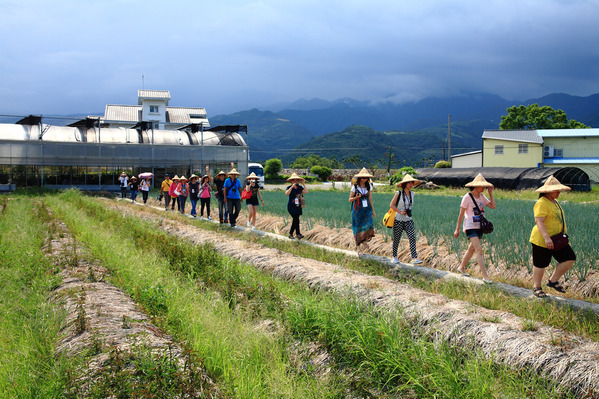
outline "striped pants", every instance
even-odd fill
[[[393,228],[393,242],[392,247],[393,253],[393,257],[397,257],[398,247],[401,239],[401,235],[405,229],[409,240],[410,246],[411,255],[413,259],[417,258],[416,242],[416,238],[415,233],[414,224],[413,220],[405,221],[401,221],[395,220]]]

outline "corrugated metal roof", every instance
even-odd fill
[[[543,139],[537,134],[537,130],[484,130],[482,138],[485,139],[495,139],[509,141],[543,144]]]
[[[106,105],[104,119],[110,121],[138,122],[141,120],[141,112],[142,108],[141,106],[123,105]]]
[[[543,163],[546,164],[599,164],[599,158],[544,158]]]
[[[543,138],[548,138],[579,137],[599,137],[599,128],[592,128],[590,129],[543,129],[537,130],[539,136]]]
[[[454,158],[471,155],[478,154],[482,154],[482,150],[475,150],[477,151],[473,151],[465,153],[456,154],[451,156],[453,158]]]
[[[198,123],[203,122],[207,118],[207,114],[205,108],[195,108],[173,107],[166,107],[167,116],[167,120],[172,123]]]
[[[167,90],[138,90],[138,98],[164,99],[170,100],[171,99],[170,92]]]

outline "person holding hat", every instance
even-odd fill
[[[165,179],[161,184],[161,194],[164,198],[165,204],[165,211],[167,211],[170,203],[171,197],[169,194],[170,187],[172,183],[172,181],[169,174],[165,174]]]
[[[305,180],[299,176],[295,172],[286,180],[292,183],[287,188],[285,193],[288,198],[288,202],[287,209],[292,218],[292,222],[289,234],[290,239],[294,239],[294,233],[296,238],[300,239],[304,238],[300,231],[300,217],[303,213],[301,205],[300,198],[304,194],[308,193],[308,189],[305,187]]]
[[[412,264],[421,264],[422,262],[417,256],[415,229],[412,217],[412,209],[414,198],[414,194],[411,189],[419,185],[421,181],[412,177],[410,174],[406,174],[402,180],[396,185],[401,189],[395,193],[389,207],[396,212],[393,228],[393,239],[392,250],[393,256],[392,263],[399,263],[397,256],[398,250],[398,246],[400,242],[403,231],[406,231],[409,241],[412,260]]]
[[[477,261],[485,283],[493,283],[487,273],[484,263],[484,255],[481,242],[483,234],[480,225],[480,214],[484,214],[484,207],[487,206],[492,209],[496,209],[496,203],[493,195],[494,185],[486,181],[482,174],[479,173],[474,180],[464,186],[469,188],[470,192],[464,195],[461,201],[460,210],[456,227],[454,233],[454,237],[458,238],[460,225],[463,219],[463,230],[470,242],[469,246],[457,270],[461,274],[470,277],[465,268],[475,252],[477,256]],[[482,194],[488,188],[489,198]]]
[[[128,178],[126,173],[124,172],[122,172],[119,178],[121,193],[121,197],[122,199],[126,198],[126,193],[128,186]]]
[[[228,223],[228,209],[226,201],[224,197],[223,188],[225,180],[227,176],[225,172],[219,171],[214,182],[216,187],[216,192],[215,196],[218,200],[219,218],[220,223]]]
[[[201,212],[199,213],[201,214],[200,218],[203,219],[204,209],[206,206],[207,218],[208,220],[212,220],[210,213],[210,207],[211,191],[210,182],[214,179],[210,176],[209,167],[210,166],[206,166],[206,174],[202,178],[200,189]]]
[[[253,171],[246,179],[247,181],[245,191],[250,192],[252,196],[248,199],[246,199],[246,204],[248,208],[249,213],[247,225],[253,230],[255,229],[255,224],[257,212],[257,207],[259,206],[258,197],[259,197],[263,207],[264,203],[258,183],[259,178]]]
[[[199,199],[200,184],[198,181],[198,175],[192,174],[189,179],[189,196],[191,204],[191,211],[190,213],[192,217],[196,218],[196,206]]]
[[[350,191],[349,201],[352,205],[352,228],[359,257],[364,253],[359,249],[362,244],[367,251],[369,248],[368,243],[374,236],[373,218],[376,217],[372,197],[372,188],[370,184],[370,179],[375,177],[368,172],[366,168],[362,168],[360,172],[354,176],[356,182]]]
[[[138,193],[139,185],[139,184],[136,177],[134,176],[133,176],[128,184],[130,186],[131,194],[131,201],[132,203],[136,202],[136,198]]]
[[[228,208],[229,214],[229,218],[231,227],[235,227],[237,218],[239,214],[241,205],[240,192],[242,188],[241,184],[237,178],[240,175],[234,167],[228,174],[229,176],[225,181],[223,187],[223,196]]]
[[[186,201],[188,197],[189,193],[189,185],[185,176],[181,176],[179,180],[180,180],[177,186],[177,192],[179,193],[178,198],[179,206],[179,210],[181,214],[185,214],[185,209]]]
[[[147,205],[147,202],[151,185],[151,179],[147,178],[149,179],[141,179],[140,188],[141,193],[142,191],[142,196],[144,205]]]
[[[179,184],[180,179],[177,174],[172,178],[172,182],[169,188],[169,197],[170,197],[172,201],[171,206],[171,211],[174,212],[174,207],[176,202],[178,210],[180,209],[180,205],[178,199],[177,188]]]
[[[535,225],[531,231],[530,242],[532,246],[534,295],[540,298],[547,297],[542,288],[542,281],[546,267],[550,264],[552,256],[558,262],[552,275],[547,282],[547,286],[559,292],[564,293],[565,289],[559,282],[560,278],[572,267],[577,257],[568,242],[563,248],[556,248],[551,236],[567,234],[567,229],[563,210],[557,200],[561,191],[569,191],[570,187],[563,185],[552,175],[545,182],[543,186],[536,190],[539,194],[539,198],[534,206]]]

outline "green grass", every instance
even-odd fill
[[[57,272],[40,248],[45,244],[47,233],[43,224],[44,213],[37,213],[31,199],[20,197],[15,200],[5,202],[0,215],[0,397],[7,398],[25,397],[36,398],[60,398],[66,383],[64,375],[68,365],[64,357],[54,354],[54,345],[57,340],[65,315],[63,311],[49,300],[51,290],[57,286],[60,280],[55,273]]]
[[[143,303],[151,303],[156,312],[163,314],[165,325],[180,339],[185,339],[203,361],[210,373],[225,382],[231,395],[242,397],[344,397],[348,387],[335,380],[317,381],[289,366],[287,351],[290,337],[286,334],[265,335],[256,331],[256,323],[271,319],[278,320],[297,340],[316,340],[330,350],[338,364],[351,374],[351,390],[362,395],[421,397],[524,397],[535,391],[535,397],[563,397],[554,386],[528,372],[511,370],[507,367],[496,365],[473,348],[456,348],[446,344],[431,342],[413,326],[387,312],[381,313],[370,305],[323,292],[313,292],[304,284],[294,284],[265,275],[248,266],[214,253],[209,247],[196,248],[173,237],[162,238],[155,225],[135,218],[124,218],[92,201],[69,194],[52,201],[52,208],[65,219],[77,235],[112,271],[117,282]],[[128,254],[126,261],[120,255],[123,250]]]

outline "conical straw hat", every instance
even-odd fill
[[[296,179],[300,180],[302,179],[301,177],[296,174],[298,173],[293,172],[291,176],[287,179],[287,181],[291,181]]]
[[[230,175],[239,175],[240,173],[239,174],[235,168],[234,168],[227,174]]]
[[[546,193],[556,191],[569,191],[572,189],[571,188],[562,184],[552,175],[545,181],[544,185],[536,190],[534,191],[541,193]]]
[[[421,182],[420,180],[413,178],[410,174],[406,174],[403,178],[397,185],[397,187],[400,187],[404,184],[409,182],[413,182],[415,187],[422,183]]]
[[[259,177],[253,172],[248,176],[247,175],[246,180],[251,179],[259,180]]]
[[[182,176],[178,179],[183,180],[187,181],[187,179],[184,175]]]
[[[216,176],[225,175],[226,177],[226,173],[221,170],[221,171],[218,172]]]
[[[175,175],[172,179],[173,180],[179,180],[181,179],[177,176],[179,175]]]
[[[358,179],[359,178],[373,178],[374,176],[370,174],[366,168],[362,168],[362,169],[359,173],[354,176],[354,178]]]
[[[490,183],[486,181],[486,180],[480,172],[475,178],[474,180],[466,184],[465,183],[465,187],[491,187],[494,186]]]

